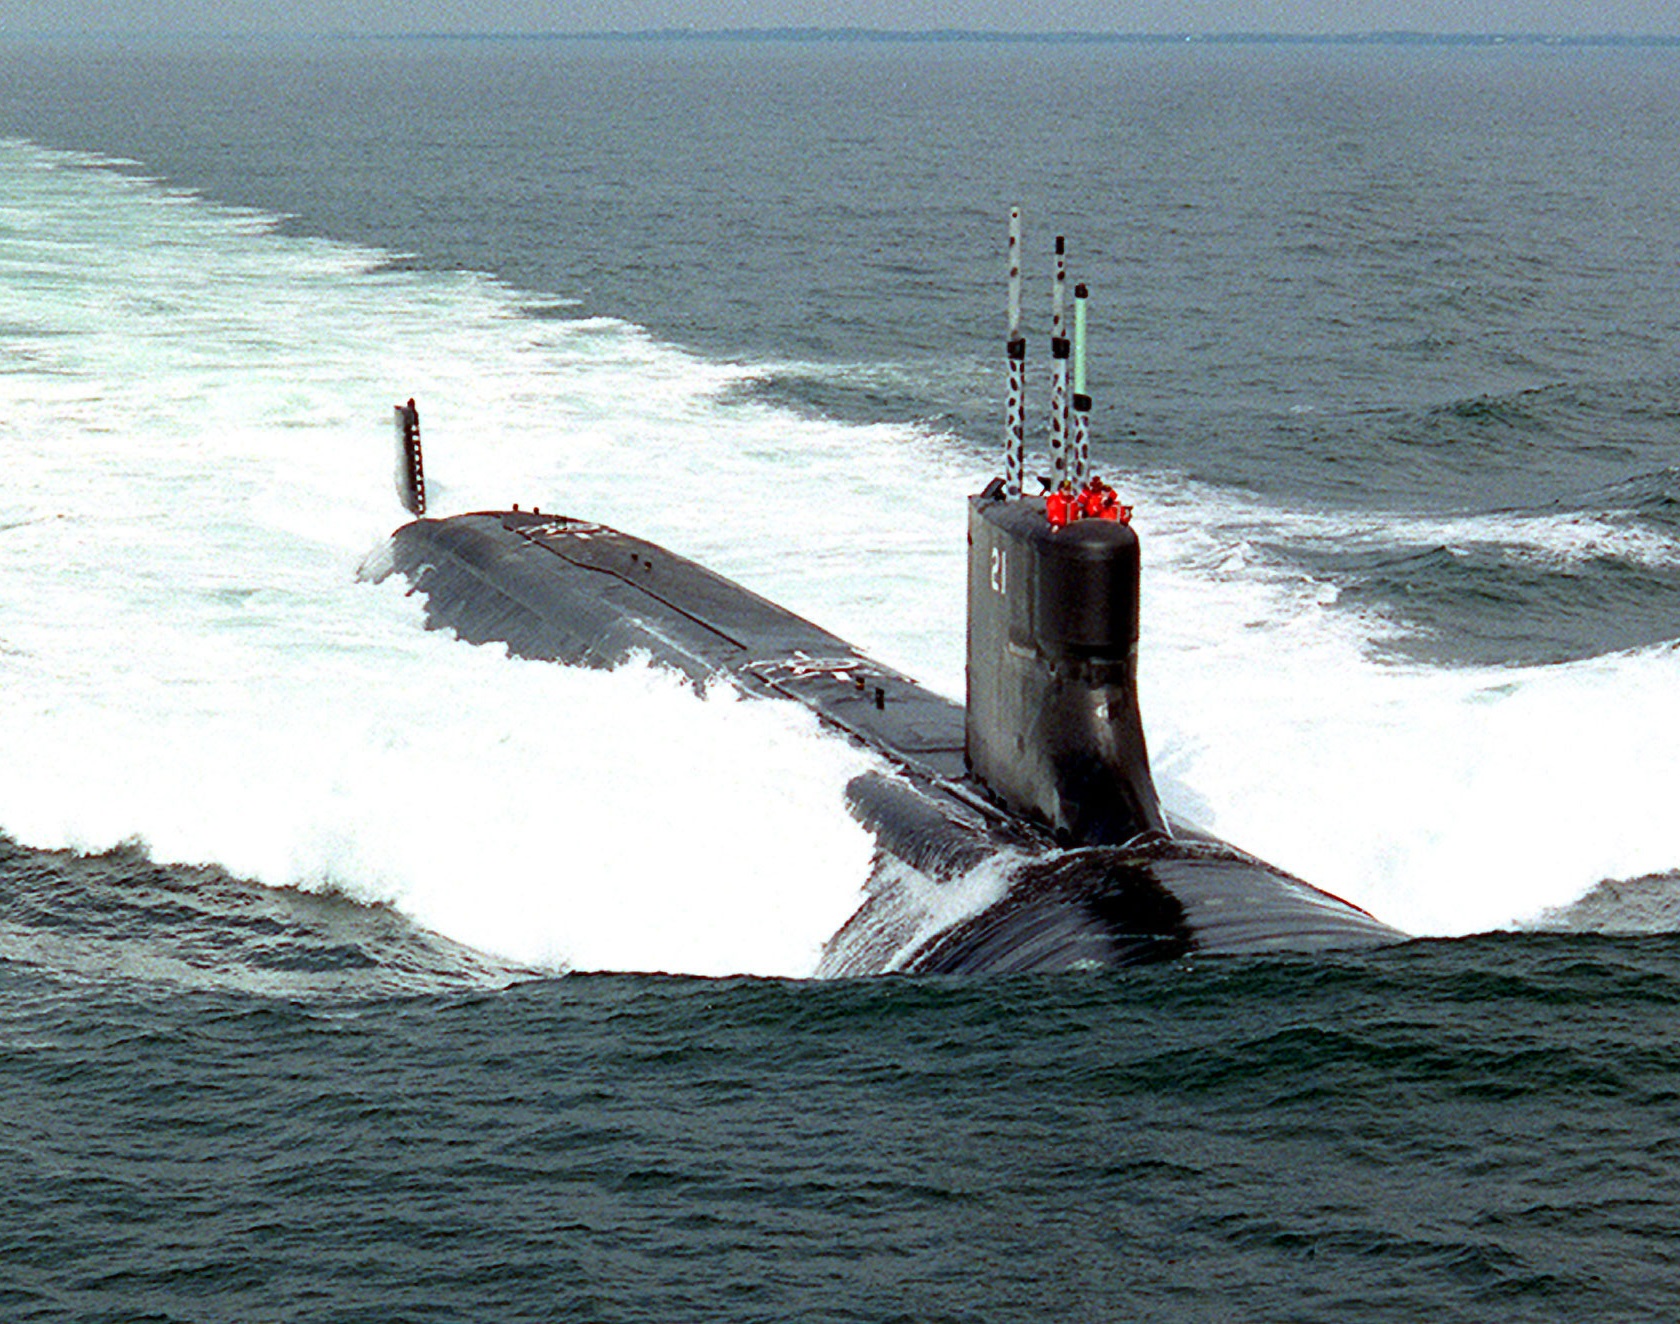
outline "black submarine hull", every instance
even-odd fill
[[[799,703],[828,727],[877,755],[882,770],[859,775],[846,789],[849,809],[876,836],[878,861],[862,906],[827,944],[818,971],[825,975],[865,975],[891,970],[956,973],[1003,973],[1128,965],[1188,955],[1323,950],[1397,942],[1406,936],[1356,907],[1160,813],[1142,756],[1123,753],[1118,791],[1082,763],[1045,767],[997,748],[981,756],[997,768],[990,780],[977,774],[970,756],[972,713],[863,654],[842,639],[688,559],[641,539],[589,521],[516,510],[417,520],[398,529],[363,576],[401,575],[424,598],[428,628],[449,628],[467,642],[504,644],[515,656],[607,668],[642,653],[700,683],[723,678],[747,693]],[[1018,639],[998,641],[999,654],[1020,664],[990,687],[990,702],[1014,711],[1053,711],[1081,686],[1101,699],[1091,710],[1123,732],[1138,722],[1127,658],[1104,659],[1079,639],[1037,639],[1036,663]],[[1027,556],[1015,511],[981,496],[971,514],[970,553],[995,561],[999,538],[1013,555]],[[997,785],[1010,777],[1034,794],[999,796]],[[1097,581],[1074,553],[1073,582]],[[1135,666],[1135,602],[1129,627]],[[1021,611],[1002,594],[1004,613]]]

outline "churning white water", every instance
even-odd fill
[[[420,604],[395,586],[356,583],[356,565],[403,518],[390,490],[390,406],[412,394],[420,400],[434,512],[532,503],[616,524],[713,565],[949,693],[961,695],[965,495],[986,480],[991,457],[919,428],[846,425],[787,413],[737,392],[754,367],[705,362],[615,320],[583,320],[480,275],[392,271],[384,254],[277,234],[272,218],[212,205],[93,159],[0,144],[0,830],[29,845],[97,849],[138,838],[159,862],[211,862],[273,887],[335,887],[490,952],[573,968],[803,974],[861,897],[873,844],[843,809],[843,786],[867,761],[800,711],[692,688],[641,663],[607,674],[529,663],[423,631]],[[1255,537],[1323,536],[1332,520],[1158,479],[1127,483],[1146,551],[1142,705],[1168,803],[1241,845],[1416,932],[1459,933],[1513,921],[1577,897],[1597,881],[1680,863],[1680,821],[1661,803],[1680,729],[1680,658],[1668,647],[1534,670],[1440,669],[1378,661],[1370,647],[1384,623],[1326,609],[1334,591],[1246,553]],[[1617,534],[1559,516],[1524,527],[1539,556]]]

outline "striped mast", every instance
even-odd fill
[[[394,406],[396,435],[396,457],[395,480],[399,499],[406,510],[417,517],[424,516],[426,509],[425,485],[418,413],[415,400],[411,397],[405,405]]]
[[[1074,302],[1073,372],[1073,470],[1072,477],[1075,487],[1083,487],[1090,475],[1089,442],[1089,413],[1092,402],[1087,390],[1086,374],[1087,286],[1082,282],[1075,287]]]
[[[1024,477],[1025,394],[1025,342],[1020,325],[1021,295],[1021,214],[1019,206],[1010,210],[1008,246],[1008,392],[1006,405],[1004,495],[1012,499],[1021,497]]]
[[[1066,273],[1065,238],[1058,235],[1055,242],[1055,266],[1053,287],[1051,348],[1053,372],[1050,405],[1050,448],[1053,490],[1061,490],[1069,475],[1068,452],[1068,363],[1070,348],[1066,333],[1064,312]]]

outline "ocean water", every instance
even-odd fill
[[[1620,49],[495,41],[0,47],[0,1306],[14,1319],[1525,1319],[1646,1319],[1673,1313],[1680,899],[1680,262],[1676,51]],[[419,398],[436,510],[532,503],[603,519],[707,562],[949,693],[960,694],[963,499],[997,468],[1004,212],[1027,210],[1029,329],[1044,333],[1052,234],[1093,289],[1096,465],[1135,505],[1146,558],[1141,691],[1157,776],[1170,807],[1420,937],[1359,957],[1206,961],[1061,979],[812,981],[820,946],[860,901],[872,850],[840,796],[865,759],[796,715],[634,665],[606,675],[528,663],[424,631],[417,602],[354,572],[402,516],[389,492],[389,406]]]

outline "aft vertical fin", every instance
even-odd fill
[[[396,450],[395,482],[399,498],[404,508],[417,517],[424,515],[426,507],[425,483],[421,448],[419,418],[415,401],[411,398],[406,403],[395,406]]]

